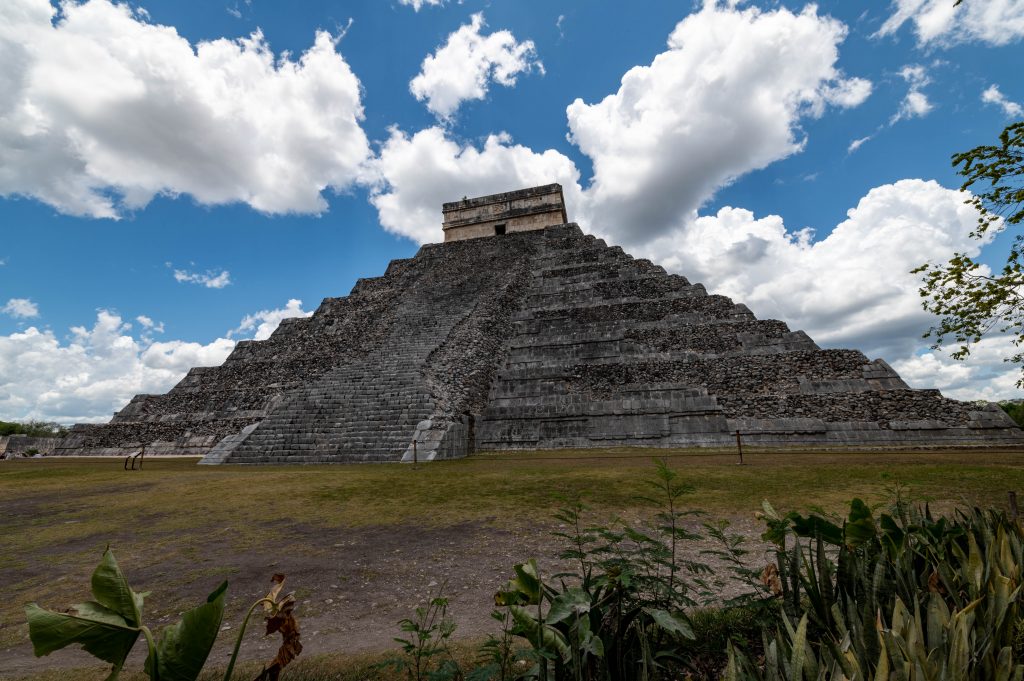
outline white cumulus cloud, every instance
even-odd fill
[[[472,15],[470,23],[462,26],[450,35],[445,43],[423,61],[420,72],[410,81],[410,90],[417,100],[426,102],[427,108],[441,120],[449,120],[464,101],[485,99],[491,81],[504,86],[515,86],[518,75],[535,69],[543,73],[543,65],[537,58],[534,42],[527,40],[519,43],[510,31],[500,30],[484,36],[481,32],[485,24],[482,12]]]
[[[137,315],[136,320],[144,329],[159,333],[164,333],[164,325],[162,322],[156,323],[152,318],[145,315]]]
[[[668,49],[647,66],[634,67],[623,76],[619,90],[593,105],[577,100],[566,109],[572,142],[593,161],[594,177],[586,189],[580,185],[578,169],[568,157],[554,150],[539,152],[513,143],[506,134],[491,135],[481,147],[455,141],[438,125],[412,134],[394,128],[364,179],[372,185],[371,198],[384,228],[421,242],[441,240],[439,205],[444,201],[557,181],[564,186],[570,216],[594,231],[627,245],[645,242],[669,230],[735,178],[799,151],[803,145],[798,126],[803,118],[822,115],[827,106],[848,107],[859,105],[871,93],[872,83],[862,78],[845,78],[836,66],[839,46],[846,34],[845,25],[809,7],[797,15],[785,9],[766,11],[711,2],[679,23],[669,38]]]
[[[919,91],[911,90],[905,97],[895,120],[917,117],[922,117],[928,114],[933,108],[927,96]]]
[[[38,306],[29,299],[21,298],[10,298],[0,311],[14,318],[33,318],[39,316]]]
[[[911,382],[916,387],[951,387],[962,397],[1010,396],[1018,374],[1016,368],[1001,361],[1003,355],[993,352],[978,352],[969,365],[957,365],[942,353],[920,354],[926,343],[920,336],[938,320],[921,308],[920,277],[909,272],[926,261],[945,262],[955,251],[978,255],[982,244],[968,235],[976,225],[977,212],[965,203],[963,194],[932,181],[909,179],[871,189],[824,240],[815,241],[811,229],[788,230],[780,216],[755,217],[749,210],[725,206],[714,215],[696,217],[638,251],[669,268],[749,306],[761,318],[784,319],[793,329],[803,329],[822,346],[859,348],[871,357],[882,357],[897,367],[913,367]],[[959,383],[952,382],[954,374],[962,377]]]
[[[834,104],[843,108],[852,108],[858,106],[868,99],[873,90],[872,82],[863,78],[855,77],[838,81],[836,85],[827,87],[824,92],[826,101]]]
[[[223,270],[218,273],[214,270],[208,271],[204,273],[190,272],[186,270],[174,269],[174,279],[180,283],[192,283],[201,285],[208,288],[221,289],[231,284],[230,274],[227,270]]]
[[[871,92],[871,83],[860,78],[846,79],[837,68],[838,47],[846,35],[846,26],[833,18],[819,15],[813,4],[797,14],[783,8],[766,11],[707,2],[701,10],[681,20],[668,39],[668,50],[656,56],[650,65],[633,67],[623,76],[618,91],[591,105],[578,99],[567,108],[571,139],[593,162],[594,177],[586,193],[586,218],[594,228],[627,244],[642,243],[662,233],[704,203],[719,188],[738,177],[802,150],[804,142],[798,126],[802,118],[820,116],[828,105],[846,107],[859,105]]]
[[[974,346],[969,357],[962,361],[952,359],[946,349],[924,351],[910,357],[892,362],[893,367],[910,386],[916,388],[938,388],[947,396],[956,399],[998,401],[1004,399],[1015,399],[1024,396],[1016,384],[1020,376],[1019,368],[1004,361],[1006,357],[1016,354],[1019,350],[1008,336],[996,336],[984,339]]]
[[[984,90],[981,96],[981,100],[985,103],[999,106],[1007,117],[1014,118],[1021,117],[1024,113],[1024,107],[1019,103],[1009,100],[1005,96],[999,89],[997,85],[994,84]]]
[[[423,6],[442,6],[446,0],[399,0],[399,4],[412,7],[417,13]]]
[[[284,319],[295,317],[310,317],[314,312],[302,310],[302,301],[298,299],[289,299],[284,308],[262,310],[244,317],[237,328],[228,333],[229,337],[252,334],[253,340],[267,340]]]
[[[65,423],[106,421],[135,395],[141,393],[164,393],[181,380],[190,368],[197,366],[216,366],[221,364],[235,346],[235,336],[253,334],[255,341],[268,338],[284,318],[313,314],[302,309],[300,300],[292,299],[282,308],[261,311],[244,317],[239,327],[206,344],[181,340],[153,341],[149,334],[164,332],[164,325],[144,314],[134,318],[143,329],[138,336],[133,335],[131,325],[115,312],[100,309],[92,327],[75,326],[66,339],[58,338],[51,330],[32,327],[0,338],[0,419],[11,420],[41,419]]]
[[[92,328],[74,327],[68,340],[64,343],[51,331],[31,327],[24,331],[0,337],[0,418],[21,420],[28,419],[53,420],[66,423],[106,420],[136,393],[163,393],[180,380],[191,366],[220,364],[235,345],[233,341],[221,338],[205,345],[180,341],[149,344],[132,336],[128,325],[115,313],[101,309]]]
[[[890,120],[890,125],[905,119],[925,116],[934,108],[927,96],[921,90],[932,82],[925,69],[922,65],[907,65],[900,70],[899,75],[908,83],[908,91],[901,103],[899,109]]]
[[[935,44],[945,47],[960,43],[976,41],[998,46],[1005,45],[1024,37],[1024,0],[967,0],[958,6],[951,0],[892,0],[892,14],[877,33],[882,36],[894,34],[907,22],[911,22],[919,44]]]
[[[172,27],[149,23],[145,11],[108,0],[61,3],[59,12],[48,0],[4,0],[0,5],[0,147],[0,196],[28,195],[69,214],[111,218],[146,205],[155,195],[189,194],[202,204],[244,203],[266,213],[321,213],[327,206],[322,191],[349,187],[370,150],[360,122],[363,116],[359,82],[337,49],[336,40],[326,32],[317,32],[312,46],[299,56],[275,55],[259,30],[243,40],[220,39],[191,44]]]

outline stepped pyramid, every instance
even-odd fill
[[[1022,444],[1024,435],[999,408],[946,399],[936,390],[911,390],[882,359],[871,360],[856,350],[821,349],[803,331],[791,331],[783,321],[757,319],[748,308],[587,234],[567,221],[559,184],[444,204],[445,243],[424,245],[413,258],[392,261],[382,277],[359,280],[347,297],[325,299],[311,318],[286,319],[267,341],[241,341],[221,366],[194,369],[165,395],[138,395],[106,425],[75,426],[59,454],[123,454],[145,445],[149,453],[202,454],[204,463],[308,463],[412,460],[414,447],[419,460],[465,456],[469,451],[620,446],[683,447],[733,445],[738,430],[747,444],[775,446],[888,446]]]

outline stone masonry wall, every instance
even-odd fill
[[[620,445],[669,446],[732,445],[736,429],[755,428],[749,435],[761,444],[880,445],[1021,442],[1021,432],[998,413],[944,398],[935,391],[910,390],[889,366],[851,350],[820,350],[808,336],[775,320],[757,320],[746,307],[675,276],[582,233],[566,233],[535,260],[531,288],[513,327],[512,348],[492,387],[489,404],[477,427],[477,445],[484,449],[526,449]]]

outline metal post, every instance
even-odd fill
[[[417,441],[414,436],[413,445],[413,463],[415,468],[418,462],[417,449]]]
[[[741,433],[737,429],[735,433],[739,459],[738,465],[744,465],[743,458],[743,450],[742,446]]]

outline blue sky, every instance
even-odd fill
[[[136,392],[165,392],[191,365],[219,363],[238,339],[266,336],[286,316],[311,313],[323,297],[345,295],[358,277],[380,275],[390,259],[413,255],[421,242],[440,240],[441,202],[555,180],[565,184],[571,217],[588,230],[749,305],[759,316],[781,318],[827,346],[855,347],[888,360],[913,384],[965,399],[1020,397],[1006,338],[987,341],[966,365],[929,350],[920,337],[933,321],[920,308],[909,268],[977,247],[966,235],[975,217],[963,206],[950,154],[992,141],[1006,124],[1021,117],[1024,88],[1019,72],[1024,3],[1016,1],[921,2],[637,2],[530,0],[306,2],[91,2],[53,6],[42,0],[8,0],[0,10],[0,56],[8,65],[0,91],[0,419],[104,420]],[[1005,235],[983,249],[981,258],[996,265],[1005,251]]]

